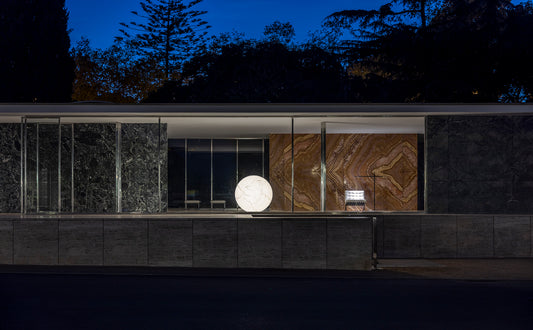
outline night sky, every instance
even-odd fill
[[[233,30],[244,32],[247,37],[260,37],[265,26],[277,20],[284,22],[290,21],[295,28],[297,41],[305,40],[309,32],[319,29],[322,21],[326,16],[336,11],[347,9],[365,9],[376,8],[389,1],[382,0],[244,0],[205,0],[195,8],[208,11],[204,18],[212,27],[210,33],[216,35],[222,32],[229,32]],[[129,22],[136,17],[131,15],[130,11],[140,9],[139,0],[66,0],[66,5],[70,13],[69,26],[72,30],[71,41],[73,45],[83,36],[88,37],[93,47],[104,48],[110,46],[120,27],[119,22]]]

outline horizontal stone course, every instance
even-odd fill
[[[496,216],[494,219],[494,251],[496,257],[527,257],[531,255],[531,225],[529,216]]]
[[[59,221],[59,264],[66,265],[103,265],[103,237],[103,220],[63,221]]]
[[[0,264],[13,264],[13,220],[1,220],[0,223]]]
[[[494,227],[493,229],[494,220],[493,216],[470,216],[457,216],[457,257],[462,258],[468,257],[489,258],[494,256]]]
[[[217,267],[335,269],[369,269],[371,264],[372,242],[371,218],[361,219],[333,217],[309,218],[228,218],[126,218],[122,219],[74,218],[56,219],[6,218],[0,221],[0,264],[65,265],[130,265],[184,267]],[[378,258],[452,258],[533,257],[531,246],[533,235],[530,216],[457,215],[381,215],[377,216],[376,243]]]
[[[104,265],[147,265],[148,261],[147,249],[148,245],[147,233],[147,219],[118,220],[105,220],[104,222]]]
[[[156,266],[169,266],[192,267],[193,263],[192,258],[192,220],[174,220],[167,219],[158,221],[149,221],[149,230],[148,234],[149,238],[148,254],[149,264]]]
[[[326,232],[327,224],[325,219],[315,220],[292,220],[284,219],[282,224],[283,236],[282,254],[283,268],[320,269],[325,269],[327,266],[327,236]]]
[[[14,221],[14,240],[13,244],[14,252],[13,264],[30,265],[58,265],[58,219],[35,220],[31,220],[18,220]]]

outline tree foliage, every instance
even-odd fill
[[[326,20],[326,27],[339,28],[346,27],[347,23],[352,24],[358,38],[346,41],[342,54],[349,65],[349,71],[352,77],[363,80],[366,85],[382,86],[384,100],[395,102],[493,102],[516,99],[516,95],[522,95],[521,99],[530,94],[531,62],[525,59],[531,54],[531,2],[515,5],[507,0],[445,0],[437,2],[421,1],[391,1],[402,6],[399,11],[391,11],[389,4],[375,11],[344,11],[330,15]],[[396,21],[397,15],[415,15],[420,16],[419,24],[407,24],[403,21]],[[424,15],[427,21],[422,20],[423,4],[427,10]]]
[[[272,24],[265,26],[263,34],[268,41],[273,42],[281,43],[287,45],[291,43],[295,37],[295,30],[291,23],[287,22],[283,23],[277,20],[272,23]]]
[[[73,63],[69,55],[70,41],[67,29],[67,21],[68,17],[64,0],[1,0],[0,5],[0,102],[65,102],[70,101],[73,75]]]
[[[140,21],[120,24],[125,28],[120,30],[121,35],[116,39],[120,41],[126,41],[134,45],[138,51],[138,55],[158,60],[164,69],[165,77],[169,79],[177,74],[183,62],[199,50],[209,27],[202,17],[206,12],[192,9],[204,0],[193,0],[188,2],[181,0],[140,0],[142,12],[131,11]]]
[[[91,48],[88,39],[83,39],[72,49],[72,54],[75,61],[75,78],[72,98],[76,101],[98,100],[119,103],[138,103],[161,85],[165,77],[162,69],[155,60],[145,57],[136,57],[133,45],[122,42],[116,42],[110,47],[104,50]]]
[[[224,35],[221,41],[216,39],[210,51],[193,58],[184,68],[184,75],[191,78],[188,84],[177,81],[169,81],[158,91],[150,95],[146,102],[340,102],[344,101],[344,70],[335,56],[315,47],[290,48],[284,43],[268,40],[236,40],[234,44]]]
[[[276,21],[266,26],[262,40],[247,39],[241,32],[224,33],[210,39],[210,44],[199,46],[207,25],[200,17],[203,13],[192,9],[200,0],[184,4],[180,1],[145,0],[144,14],[137,16],[146,18],[148,23],[131,23],[116,44],[106,50],[94,50],[82,42],[74,51],[77,72],[74,97],[78,100],[89,99],[123,102],[493,102],[531,102],[533,93],[533,8],[531,1],[515,4],[508,0],[393,0],[375,10],[345,10],[327,16],[322,30],[312,34],[306,42],[294,42],[295,30],[289,22]],[[163,26],[150,21],[166,18],[147,14],[154,11],[164,14],[163,7],[154,7],[158,4],[182,3],[180,26],[188,26],[175,35],[177,41],[168,47]],[[188,37],[183,31],[194,31],[196,37]],[[175,50],[184,51],[174,53],[165,60],[165,55]],[[138,34],[128,34],[137,29]]]

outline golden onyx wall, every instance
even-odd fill
[[[366,210],[417,210],[417,134],[328,134],[326,138],[326,211],[344,210],[344,198],[345,190],[365,190]],[[295,134],[294,139],[294,211],[320,211],[320,134]],[[271,211],[291,211],[291,138],[289,134],[271,134],[270,139],[270,179],[274,194]]]

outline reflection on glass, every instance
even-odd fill
[[[210,207],[211,193],[211,139],[187,139],[187,200],[200,200],[200,207],[205,208]]]
[[[168,190],[169,194],[168,196],[169,208],[177,208],[184,207],[185,193],[185,139],[169,139],[168,144]]]
[[[39,211],[49,212],[58,211],[58,150],[59,128],[58,124],[38,124],[38,131],[39,142],[38,155],[38,165],[39,177],[38,181],[39,197]]]
[[[237,141],[229,139],[213,139],[213,200],[224,200],[227,208],[235,208],[237,207],[234,196],[234,193],[237,182],[236,173],[236,163],[237,159],[236,155]]]
[[[252,175],[264,176],[263,163],[263,139],[242,139],[238,141],[238,181],[242,180],[244,177]]]

